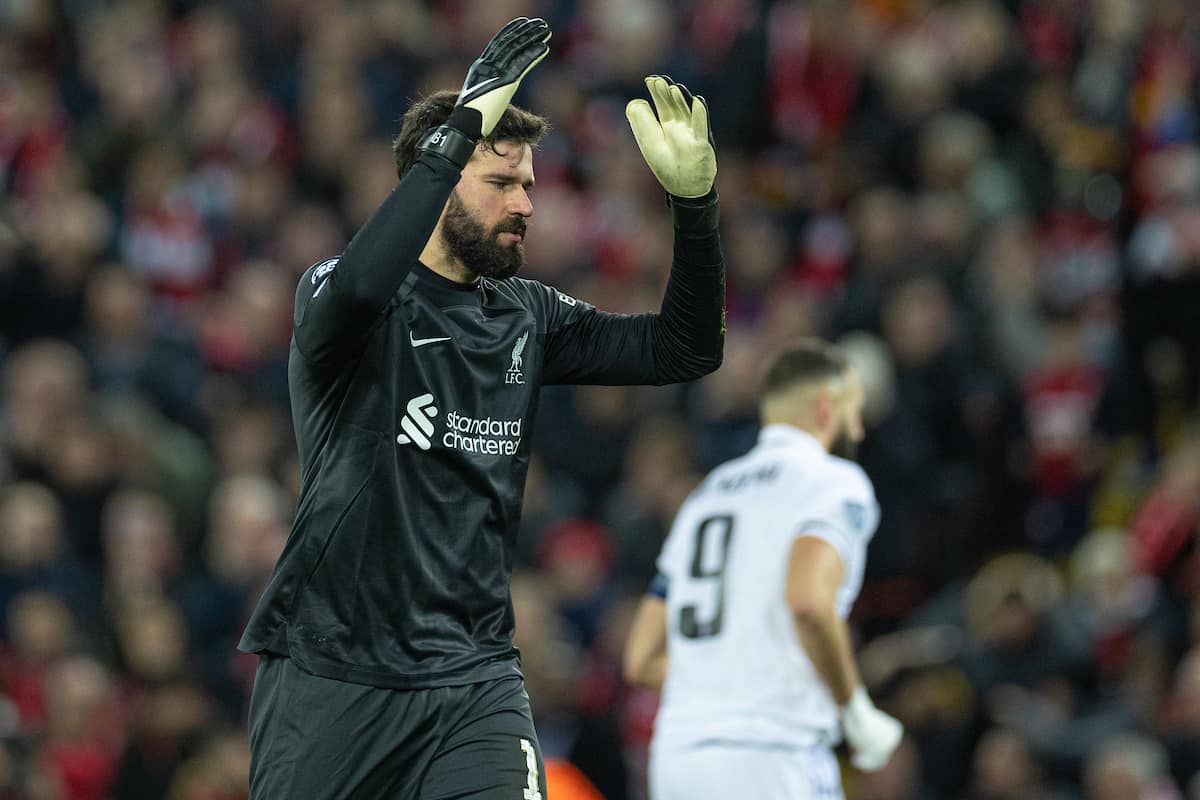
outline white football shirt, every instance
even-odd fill
[[[659,555],[658,570],[666,585],[669,669],[655,726],[655,747],[672,748],[720,742],[802,747],[839,740],[836,702],[803,650],[784,594],[791,544],[800,536],[817,536],[836,548],[844,564],[844,578],[836,597],[838,614],[847,616],[861,586],[867,546],[880,517],[871,482],[857,464],[828,454],[812,436],[787,424],[764,427],[753,450],[716,468],[684,502]]]

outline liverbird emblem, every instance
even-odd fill
[[[525,331],[516,341],[511,352],[511,364],[506,374],[506,384],[524,384],[523,365],[523,359],[522,355],[529,337],[529,331]]]

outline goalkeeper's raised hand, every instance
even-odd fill
[[[499,121],[526,74],[548,54],[551,32],[546,22],[539,18],[532,19],[518,17],[507,24],[492,38],[479,57],[470,67],[458,99],[458,106],[477,111],[481,117],[478,138],[486,137]],[[464,130],[469,135],[475,132]]]
[[[548,54],[551,32],[545,20],[517,17],[496,33],[469,69],[455,107],[444,125],[429,133],[418,145],[419,149],[436,151],[460,166],[465,165],[478,141],[490,134],[504,113],[526,74]]]
[[[712,188],[716,173],[716,158],[708,117],[708,108],[702,97],[693,97],[686,87],[663,76],[646,77],[646,84],[654,103],[654,111],[645,99],[634,99],[626,106],[626,115],[636,140],[646,162],[668,194],[683,198],[696,198],[706,196]]]

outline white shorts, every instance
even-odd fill
[[[650,800],[736,800],[741,797],[759,800],[844,800],[837,760],[829,746],[797,748],[750,743],[713,743],[680,749],[652,746],[649,772]]]

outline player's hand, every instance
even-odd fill
[[[860,770],[868,772],[879,770],[884,767],[901,741],[903,730],[899,721],[875,707],[865,689],[860,686],[854,693],[848,703],[841,708],[841,724],[845,739],[851,750],[851,763]]]
[[[626,106],[626,115],[643,157],[660,183],[669,194],[685,198],[695,198],[707,195],[712,188],[716,173],[716,158],[708,118],[708,109],[703,97],[693,97],[685,87],[663,76],[653,75],[645,81],[654,102],[654,111],[645,99],[634,99]]]
[[[525,75],[548,54],[551,32],[547,23],[539,18],[532,19],[518,17],[507,24],[495,35],[469,69],[455,108],[454,117],[463,117],[462,108],[476,110],[480,116],[478,131],[465,130],[462,132],[477,139],[490,134],[508,106]]]

